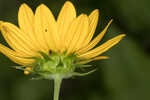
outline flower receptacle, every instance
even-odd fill
[[[82,60],[78,58],[73,54],[72,55],[68,55],[65,53],[60,54],[53,52],[52,52],[48,55],[42,52],[39,52],[41,56],[42,57],[35,57],[25,58],[28,59],[33,59],[36,61],[33,63],[25,66],[15,67],[18,69],[24,70],[24,73],[27,73],[28,71],[28,74],[26,74],[27,76],[30,72],[32,74],[34,74],[32,75],[36,77],[32,79],[54,79],[57,77],[55,76],[59,76],[63,79],[69,78],[73,76],[81,76],[86,75],[86,73],[82,74],[81,74],[78,72],[75,71],[79,68],[82,68],[83,65],[79,64],[78,62]],[[29,70],[26,69],[31,69]],[[86,66],[85,64],[84,66]]]

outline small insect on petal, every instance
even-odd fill
[[[26,67],[25,70],[30,71],[32,70],[31,67]]]
[[[25,76],[26,75],[29,75],[31,73],[28,71],[24,71]]]
[[[30,68],[32,67],[26,67],[24,73],[25,75],[29,75],[31,73],[29,71],[33,70]]]

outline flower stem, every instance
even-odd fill
[[[54,79],[54,100],[59,100],[59,94],[62,80],[62,77],[60,75],[56,75]]]

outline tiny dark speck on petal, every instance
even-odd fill
[[[45,29],[45,33],[46,32],[49,30]]]
[[[53,52],[49,51],[49,55],[50,54]]]

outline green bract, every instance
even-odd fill
[[[83,76],[91,73],[96,70],[92,70],[92,71],[85,73],[77,72],[76,73],[77,69],[81,69],[87,67],[89,67],[89,65],[78,64],[84,59],[81,59],[77,58],[74,54],[68,55],[66,55],[66,53],[59,54],[54,52],[51,52],[50,55],[48,55],[42,52],[39,52],[41,56],[42,57],[35,57],[25,58],[27,59],[31,59],[35,60],[35,62],[31,64],[24,66],[18,66],[15,68],[20,69],[26,71],[26,68],[29,67],[32,69],[28,71],[35,77],[32,79],[55,79],[55,78],[58,74],[62,79],[67,78],[69,78],[73,76]]]

